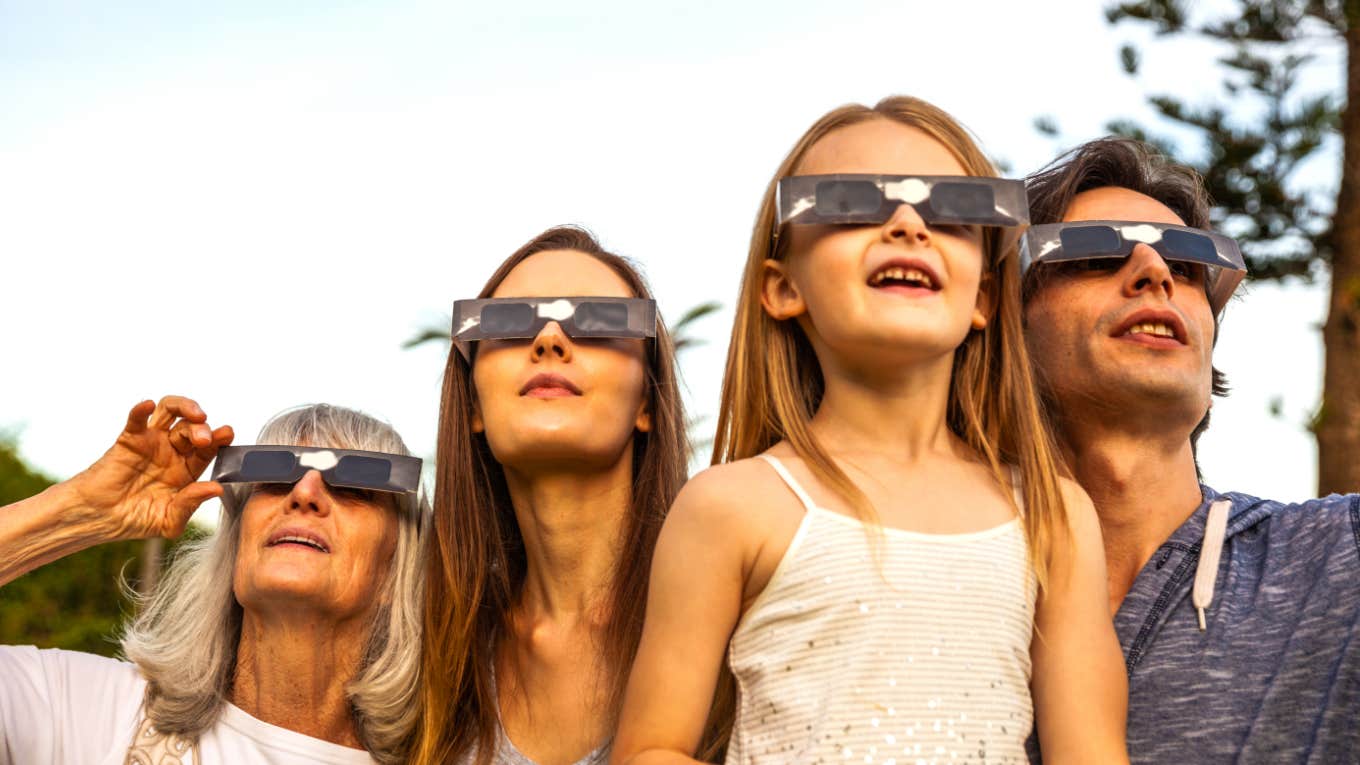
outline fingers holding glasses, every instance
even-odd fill
[[[169,511],[164,518],[162,527],[158,531],[159,535],[169,538],[177,537],[183,533],[192,514],[204,502],[210,499],[219,498],[224,494],[224,488],[220,483],[213,481],[204,481],[190,484],[179,490],[169,502]]]

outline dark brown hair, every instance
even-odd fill
[[[412,752],[416,763],[448,763],[475,751],[477,763],[488,764],[495,751],[499,712],[493,680],[494,655],[499,641],[507,634],[511,609],[521,592],[527,565],[522,541],[501,465],[494,459],[485,436],[472,431],[475,396],[471,365],[451,347],[444,376],[438,437],[434,543],[428,560],[424,618],[422,720]],[[599,682],[609,689],[610,721],[615,720],[642,629],[652,555],[665,514],[687,475],[688,447],[672,341],[659,319],[655,338],[645,340],[645,393],[653,425],[648,432],[634,432],[631,510],[617,543],[620,554],[608,597],[609,621],[602,647],[604,673]],[[535,237],[500,264],[478,297],[489,298],[514,267],[538,252],[571,249],[590,255],[618,273],[636,297],[652,297],[635,265],[605,250],[589,232],[574,226],[554,227]]]
[[[1085,191],[1108,187],[1120,187],[1145,195],[1163,204],[1183,220],[1188,227],[1211,229],[1210,212],[1211,203],[1200,175],[1193,169],[1173,162],[1151,146],[1133,139],[1112,136],[1091,141],[1072,149],[1026,179],[1032,225],[1061,222],[1075,196]],[[1025,280],[1023,295],[1027,301],[1042,285],[1044,268],[1031,269]],[[1216,368],[1212,368],[1212,395],[1223,397],[1229,393],[1227,377]],[[1211,412],[1207,411],[1190,435],[1192,451],[1196,449],[1198,438],[1209,426]],[[1036,368],[1036,375],[1044,388],[1044,370]],[[1218,316],[1215,317],[1214,343],[1218,337]]]

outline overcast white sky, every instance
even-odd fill
[[[735,291],[757,201],[778,160],[812,120],[835,105],[902,92],[930,99],[962,119],[1017,175],[1038,168],[1060,147],[1031,128],[1034,116],[1055,114],[1070,142],[1095,137],[1113,116],[1145,116],[1144,89],[1217,91],[1208,48],[1179,42],[1148,49],[1143,81],[1131,81],[1117,67],[1117,45],[1133,32],[1107,28],[1098,2],[1002,3],[826,2],[524,2],[512,4],[428,2],[238,2],[214,11],[199,4],[0,1],[0,351],[0,425],[18,431],[23,456],[55,477],[70,476],[107,448],[132,402],[173,392],[193,396],[248,444],[267,416],[294,404],[329,400],[391,419],[417,452],[433,455],[443,351],[432,346],[405,352],[400,343],[428,324],[445,322],[452,299],[473,295],[501,259],[543,228],[568,221],[588,226],[612,249],[641,261],[669,319],[702,300],[721,299],[728,309],[696,327],[708,344],[681,359],[692,412],[711,415],[715,407]],[[1320,391],[1322,290],[1260,286],[1230,308],[1216,357],[1236,385],[1201,447],[1207,480],[1217,487],[1294,500],[1311,495],[1315,481],[1315,446],[1302,427]],[[1276,397],[1283,400],[1283,418],[1267,414]]]

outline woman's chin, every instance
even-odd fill
[[[526,440],[496,453],[497,460],[506,468],[526,472],[536,472],[560,468],[576,471],[583,470],[588,471],[608,468],[618,463],[626,454],[631,441],[617,442],[603,441],[598,434],[557,432],[542,434],[535,438]]]

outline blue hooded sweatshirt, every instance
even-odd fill
[[[1204,502],[1163,544],[1139,573],[1115,616],[1115,627],[1125,658],[1129,681],[1128,749],[1133,763],[1360,763],[1360,495],[1335,495],[1298,504],[1286,504],[1203,487]],[[1206,630],[1202,632],[1191,596],[1211,505],[1217,499],[1231,502],[1211,601],[1206,609]]]

